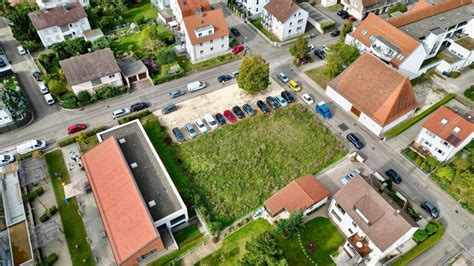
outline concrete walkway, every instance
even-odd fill
[[[461,95],[463,95],[464,90],[465,90],[471,86],[474,85],[474,70],[473,70],[468,67],[462,71],[460,76],[459,77],[455,79],[449,78],[444,77],[445,79],[440,78],[435,75],[433,77],[433,81],[437,84],[442,87],[449,92],[457,93]]]

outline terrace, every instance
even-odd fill
[[[431,155],[431,153],[430,151],[425,149],[422,145],[414,141],[409,145],[409,148],[424,158],[426,158]]]
[[[372,250],[369,246],[369,242],[366,237],[363,237],[356,233],[347,239],[349,243],[352,247],[360,256],[364,258],[372,252]]]
[[[380,58],[385,61],[391,61],[395,55],[396,53],[400,52],[400,49],[391,43],[387,40],[380,36],[373,41],[373,42],[370,47],[370,50]]]
[[[474,50],[474,39],[468,36],[465,37],[460,39],[459,39],[455,42],[459,45],[470,51]]]

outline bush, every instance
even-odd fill
[[[322,24],[321,23],[321,28],[325,33],[328,30],[332,29],[336,24],[336,22],[332,21],[333,22],[329,22]]]
[[[50,93],[58,99],[62,98],[60,97],[62,96],[68,92],[68,89],[66,85],[62,80],[56,79],[50,79],[47,84],[49,89]]]
[[[65,138],[64,139],[57,142],[59,147],[62,147],[67,146],[76,142],[77,142],[77,136],[74,136]],[[108,127],[102,126],[88,130],[84,132],[86,138],[93,136],[100,132],[105,130]]]
[[[465,96],[472,101],[474,101],[474,85],[471,85],[470,88],[466,89],[464,92],[464,96]],[[473,64],[474,66],[474,63]]]
[[[52,253],[43,260],[39,265],[40,266],[50,266],[54,265],[57,261],[58,259],[58,255],[56,253]]]
[[[418,229],[413,236],[413,240],[418,243],[420,243],[422,242],[428,238],[428,234],[425,230],[421,229]]]
[[[39,218],[39,219],[41,222],[45,222],[49,220],[53,215],[57,213],[58,210],[56,206],[53,206],[45,211]]]
[[[28,192],[23,193],[22,196],[23,201],[31,201],[35,199],[37,197],[45,193],[43,187],[40,187],[36,189],[28,193]]]
[[[76,142],[76,141],[75,137],[68,137],[64,139],[57,142],[58,146],[60,147],[64,147]]]
[[[56,206],[54,206],[50,208],[49,211],[50,215],[52,216],[58,212],[58,210]]]
[[[82,91],[81,91],[77,94],[77,98],[79,102],[84,103],[89,102],[91,100],[91,96],[89,92],[86,90]]]
[[[37,157],[42,156],[43,152],[41,151],[33,151],[25,154],[17,155],[16,158],[17,161],[20,161],[31,158],[32,158],[34,154],[36,158]]]
[[[96,94],[99,95],[100,98],[104,99],[114,97],[126,92],[126,88],[124,87],[117,87],[109,85],[106,85],[96,90]]]
[[[451,71],[451,76],[450,77],[454,79],[458,78],[461,74],[460,72],[454,71],[452,73]]]
[[[148,110],[143,110],[143,111],[126,116],[121,118],[117,120],[118,124],[120,125],[133,120],[138,119],[142,117],[144,117],[152,113]]]
[[[60,105],[65,108],[70,109],[76,108],[77,106],[77,98],[75,94],[71,92],[64,94],[61,98],[61,100]]]
[[[425,230],[430,236],[436,234],[438,231],[438,227],[437,225],[433,223],[429,223],[426,227]]]

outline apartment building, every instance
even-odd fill
[[[280,41],[283,41],[305,33],[309,13],[303,9],[296,3],[291,0],[270,0],[264,7],[262,15],[262,23],[265,28],[277,36]]]

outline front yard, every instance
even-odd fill
[[[305,74],[318,84],[323,90],[325,90],[330,80],[331,80],[329,76],[328,76],[324,73],[325,67],[326,66],[323,66],[319,67],[306,71]]]

